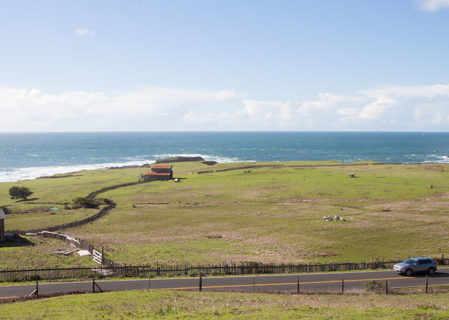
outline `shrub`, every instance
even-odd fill
[[[198,276],[198,272],[193,270],[189,270],[188,275],[190,277],[196,277]]]
[[[105,276],[101,274],[97,273],[96,273],[94,277],[96,277],[94,278],[100,280],[105,278]]]
[[[365,283],[365,287],[367,291],[377,292],[378,293],[384,290],[385,289],[385,285],[383,282],[379,282],[374,280],[372,280]]]
[[[116,206],[115,202],[109,199],[105,199],[103,200],[104,204],[105,204],[114,208]]]
[[[77,208],[95,208],[95,209],[99,207],[101,203],[101,201],[95,199],[91,199],[83,197],[79,197],[75,199],[74,198],[72,208],[76,209]]]

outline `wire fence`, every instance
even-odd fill
[[[254,262],[240,263],[227,263],[216,265],[197,266],[191,265],[186,265],[170,266],[157,264],[155,265],[141,265],[137,266],[117,265],[110,264],[92,268],[88,267],[58,268],[28,269],[0,270],[0,281],[7,282],[39,280],[76,279],[97,278],[105,276],[148,278],[159,277],[175,277],[179,276],[194,277],[201,275],[205,276],[228,275],[269,274],[315,273],[320,272],[350,271],[392,269],[394,264],[400,261],[370,261],[372,262],[349,263],[309,264],[266,264]],[[449,265],[449,259],[442,257],[436,260],[439,265]]]

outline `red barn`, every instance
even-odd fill
[[[151,170],[152,172],[165,173],[172,173],[172,165],[166,165],[156,164],[151,166]]]
[[[156,164],[158,165],[153,165],[151,168],[151,172],[141,175],[141,179],[146,182],[149,181],[153,181],[157,180],[162,181],[167,181],[173,179],[173,175],[172,166],[170,165],[162,165]]]

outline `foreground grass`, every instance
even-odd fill
[[[449,166],[433,164],[401,165],[377,165],[349,166],[336,162],[298,162],[219,164],[212,166],[192,162],[188,163],[174,163],[174,176],[183,178],[180,183],[168,182],[152,182],[109,191],[98,196],[113,199],[118,205],[108,215],[90,224],[63,231],[94,243],[97,248],[103,245],[114,261],[129,264],[147,264],[157,262],[171,264],[213,264],[225,262],[257,261],[266,263],[356,261],[378,259],[402,259],[408,256],[447,254],[449,250],[447,207],[449,200]],[[0,203],[17,210],[66,202],[107,186],[135,181],[147,168],[84,171],[60,179],[40,179],[19,183],[32,189],[36,199],[29,202],[10,200],[6,190],[15,183],[0,183]],[[64,210],[51,216],[46,212],[7,215],[6,229],[53,225],[58,215],[58,223],[72,221],[87,213],[74,210]],[[327,222],[322,220],[323,215],[345,217],[346,222]],[[6,259],[4,247],[0,247],[0,262]],[[219,172],[230,167],[238,170]],[[356,178],[349,178],[349,174],[356,174]],[[205,170],[213,172],[197,174]],[[249,169],[244,166],[256,166]]]
[[[0,319],[140,319],[264,319],[329,319],[372,319],[376,318],[391,319],[447,319],[449,315],[449,293],[431,294],[415,294],[395,296],[372,295],[293,295],[193,292],[147,291],[131,291],[67,296],[21,302],[11,303],[0,305]]]

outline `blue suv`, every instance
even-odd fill
[[[403,262],[395,264],[393,270],[401,274],[405,274],[407,276],[411,276],[416,273],[426,273],[432,276],[436,272],[437,268],[436,262],[432,258],[422,257],[416,257],[407,259]]]

